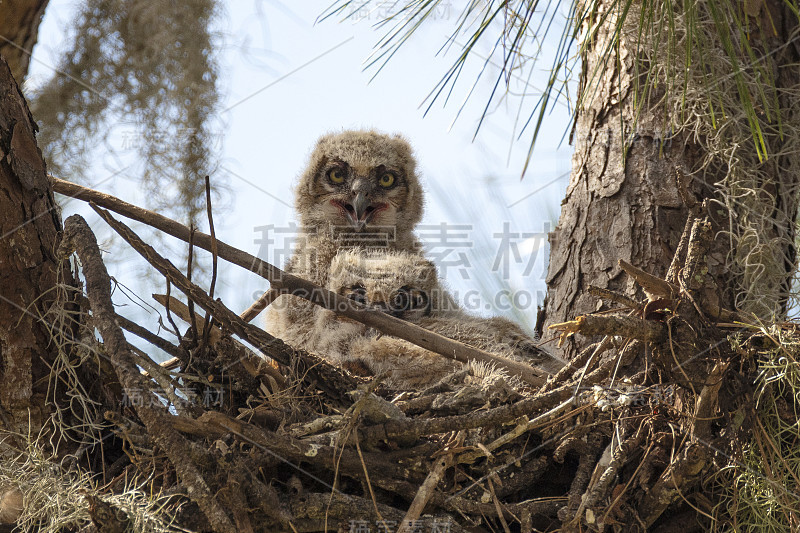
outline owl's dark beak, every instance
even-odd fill
[[[390,204],[383,202],[373,202],[374,198],[370,200],[370,195],[374,192],[373,189],[367,180],[359,178],[354,181],[347,200],[334,200],[333,202],[342,209],[350,225],[358,231],[364,231],[366,227],[378,213],[388,208]]]
[[[351,225],[359,231],[364,229],[378,209],[370,201],[366,193],[362,192],[358,192],[350,203],[344,205],[347,217]]]
[[[360,192],[354,197],[353,202],[354,214],[355,222],[361,222],[366,223],[366,219],[368,215],[368,208],[370,207],[370,203],[367,196],[364,192]]]

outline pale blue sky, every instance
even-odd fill
[[[358,22],[329,20],[315,24],[316,17],[330,4],[328,0],[289,3],[239,0],[227,3],[218,23],[221,47],[219,59],[223,102],[218,124],[221,164],[211,181],[225,176],[232,193],[228,208],[214,217],[218,238],[252,253],[258,252],[256,226],[286,227],[293,218],[291,187],[317,137],[326,132],[350,128],[370,128],[404,134],[414,146],[429,194],[424,224],[471,225],[447,257],[456,259],[461,252],[470,264],[465,277],[458,268],[447,268],[447,282],[458,293],[480,288],[476,270],[492,270],[505,222],[511,233],[541,233],[557,215],[567,182],[572,148],[560,141],[570,118],[565,104],[557,105],[546,121],[527,176],[519,178],[530,140],[529,132],[516,141],[521,124],[516,121],[522,90],[528,90],[522,108],[529,112],[546,80],[548,61],[542,61],[528,83],[514,78],[512,94],[493,108],[473,142],[475,128],[498,71],[491,64],[456,121],[457,111],[484,61],[476,56],[469,64],[447,107],[437,103],[425,117],[422,102],[452,62],[459,48],[435,58],[458,16],[456,2],[442,8],[439,18],[423,26],[371,83],[372,71],[363,72],[363,63],[381,32],[371,27],[390,1]],[[86,182],[146,207],[147,201],[136,186],[135,153],[128,145],[135,128],[115,122]],[[51,75],[76,4],[70,1],[50,0],[40,32],[40,43],[36,48],[27,87],[32,88]],[[537,301],[544,293],[544,251],[535,249],[544,240],[537,236],[519,245],[519,263],[509,248],[510,282],[516,290],[527,290]],[[218,295],[238,312],[249,304],[253,294],[267,287],[261,280],[236,268],[223,267]],[[140,293],[149,294],[150,288],[137,288],[138,268],[123,262],[113,274]],[[65,207],[65,216],[77,208],[103,236],[102,221],[73,202]],[[530,273],[523,275],[531,253],[536,254],[536,264]],[[535,300],[525,312],[529,321],[535,320]],[[487,56],[492,43],[485,43],[476,53]],[[442,254],[447,245],[431,251]]]

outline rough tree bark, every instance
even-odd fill
[[[643,294],[617,265],[619,258],[657,276],[664,277],[678,243],[689,211],[681,198],[676,179],[676,170],[687,175],[697,170],[704,156],[701,146],[690,136],[670,133],[662,93],[655,92],[641,112],[635,127],[634,91],[637,31],[621,31],[618,61],[605,59],[602,55],[615,35],[618,1],[600,0],[593,3],[592,16],[584,22],[583,39],[588,28],[598,27],[594,39],[584,44],[579,92],[587,97],[577,112],[572,141],[575,145],[573,167],[557,228],[550,235],[551,253],[547,278],[548,292],[544,307],[544,337],[549,338],[547,326],[605,308],[587,290],[591,284],[641,298]],[[767,174],[772,180],[761,186],[772,187],[777,203],[789,202],[789,212],[797,212],[797,196],[785,192],[797,189],[798,171],[781,170],[781,139],[767,139],[771,157]],[[728,265],[731,241],[718,236],[709,257],[710,273],[718,289],[719,304],[730,309],[735,308],[734,279]],[[796,36],[797,19],[783,2],[766,1],[761,13],[763,21],[773,20],[778,33],[768,35],[761,45],[768,51]],[[787,47],[762,59],[777,76],[778,89],[797,85],[796,63],[798,59],[797,47]],[[708,169],[687,179],[689,193],[697,200],[720,196],[712,185],[726,176],[724,169]],[[783,284],[758,289],[786,293],[796,261],[794,248],[785,251]],[[794,241],[794,224],[769,220],[762,228],[770,236]],[[564,357],[571,358],[596,338],[572,337],[564,347]],[[728,213],[717,211],[716,231],[728,229]],[[785,298],[773,314],[786,312]],[[637,16],[628,16],[628,27],[637,24]],[[647,68],[638,70],[643,84]],[[761,27],[772,28],[772,21]],[[594,72],[599,80],[589,79]]]
[[[49,370],[46,364],[53,357],[54,347],[47,329],[40,319],[53,297],[53,289],[60,275],[62,281],[70,282],[69,271],[60,272],[54,253],[57,247],[62,226],[47,176],[43,159],[35,140],[36,125],[6,62],[0,59],[0,416],[0,428],[26,433],[31,428],[35,433],[45,418],[45,395]]]
[[[49,0],[4,0],[0,5],[2,12],[0,19],[0,56],[7,61],[15,80],[21,83],[27,75],[32,50],[37,41],[39,25],[41,21]]]

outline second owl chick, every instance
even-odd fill
[[[435,266],[421,255],[405,252],[380,252],[353,249],[339,252],[331,263],[327,289],[400,318],[416,322],[429,315],[432,311],[455,305],[446,293],[439,290]],[[311,349],[331,361],[358,375],[376,375],[389,371],[386,383],[391,387],[406,389],[430,384],[447,375],[460,366],[456,362],[397,338],[379,335],[372,329],[322,308],[317,308],[314,330],[310,336],[314,341]]]
[[[434,332],[500,356],[525,362],[554,373],[564,364],[536,346],[533,340],[518,326],[504,317],[484,318],[471,316],[459,308],[451,296],[439,284],[435,266],[419,254],[400,252],[367,253],[357,250],[341,251],[331,263],[328,289],[419,325]],[[333,354],[334,361],[351,370],[377,374],[387,370],[392,373],[389,383],[402,388],[422,386],[435,382],[459,367],[458,363],[399,339],[372,335],[365,326],[339,317],[330,311],[320,310],[314,336],[322,342],[317,348],[321,354]]]

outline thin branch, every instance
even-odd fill
[[[706,379],[706,383],[697,398],[693,420],[692,435],[695,439],[710,439],[712,422],[714,413],[718,405],[718,395],[722,382],[722,377],[731,362],[723,362],[721,361],[716,363]]]
[[[581,315],[575,320],[563,323],[549,325],[549,328],[565,333],[580,333],[587,336],[600,335],[609,335],[620,336],[631,339],[638,339],[651,342],[658,342],[664,339],[666,335],[664,324],[657,322],[629,316],[613,316]]]
[[[412,523],[419,518],[445,472],[453,464],[453,456],[451,452],[447,454],[439,457],[435,460],[434,465],[429,474],[419,488],[400,526],[396,533],[411,533],[412,529]]]
[[[695,219],[691,212],[687,219],[677,247],[670,265],[667,272],[665,279],[668,283],[677,284],[680,270],[685,260],[686,251],[688,246],[690,235]]]
[[[177,360],[181,354],[181,348],[162,338],[143,327],[137,324],[123,316],[117,314],[116,319],[118,324],[124,329],[150,343],[172,356]]]
[[[207,174],[205,178],[205,187],[206,199],[207,215],[211,240],[212,266],[212,276],[208,293],[211,298],[213,298],[217,279],[218,267],[218,261],[217,242],[212,211],[211,195],[210,178]],[[210,331],[209,327],[211,316],[207,313],[204,320],[204,325],[202,337],[202,346],[205,346],[209,340],[208,336]]]
[[[206,336],[206,326],[202,318],[195,313],[193,314],[188,306],[174,297],[160,294],[152,294],[152,297],[160,304],[168,308],[182,320],[187,323],[192,324],[196,324],[200,329],[196,333],[201,336]],[[208,338],[210,345],[214,345],[222,338],[222,333],[219,328],[212,326],[208,332]]]
[[[679,294],[679,290],[678,286],[663,280],[621,259],[618,262],[619,266],[639,284],[650,297],[654,296],[659,297],[675,298]]]
[[[247,309],[240,314],[240,317],[247,322],[251,322],[255,318],[268,306],[276,299],[280,296],[280,292],[274,289],[270,289],[265,292]]]
[[[587,290],[591,295],[601,299],[609,300],[634,309],[640,308],[640,304],[635,300],[624,295],[611,290],[592,285],[590,285]]]
[[[706,217],[705,219],[696,219],[693,224],[687,248],[686,259],[684,267],[681,272],[679,278],[679,282],[682,287],[691,288],[699,288],[705,283],[703,278],[705,274],[700,267],[706,262],[706,255],[713,241],[713,236],[711,224]],[[699,279],[695,279],[695,273],[698,273]]]

